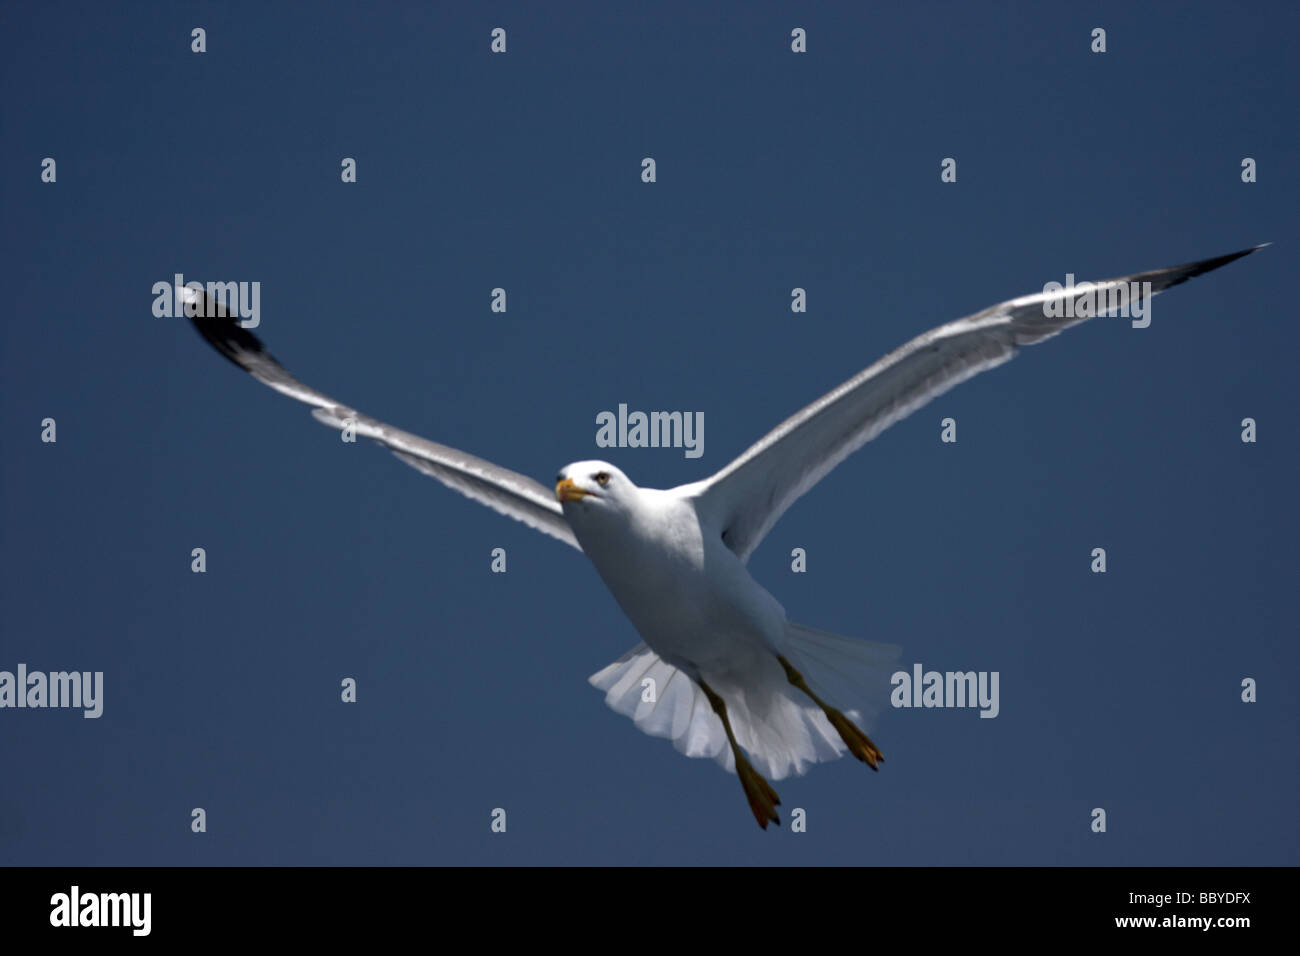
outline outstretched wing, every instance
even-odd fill
[[[1055,292],[1035,294],[1007,301],[920,335],[789,418],[713,476],[690,487],[700,514],[719,527],[726,545],[745,561],[788,507],[855,450],[926,403],[973,376],[1012,359],[1022,345],[1035,344],[1085,320],[1072,305],[1090,294],[1078,285]],[[1102,294],[1130,283],[1149,283],[1152,295],[1247,255],[1262,245],[1232,254],[1091,284],[1099,304],[1105,300]],[[1115,310],[1100,308],[1102,316]]]
[[[283,394],[314,407],[312,413],[319,422],[341,429],[350,424],[356,434],[370,438],[389,448],[400,459],[451,488],[499,512],[581,550],[559,504],[548,489],[532,479],[472,455],[420,437],[364,415],[295,379],[264,347],[259,339],[243,327],[222,305],[204,292],[189,287],[179,288],[186,313],[201,335],[218,351],[261,382]]]

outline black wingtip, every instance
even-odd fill
[[[1236,252],[1193,262],[1132,277],[1136,279],[1150,279],[1156,286],[1155,291],[1159,292],[1215,270],[1272,244],[1265,242]]]
[[[260,339],[241,325],[238,317],[230,314],[222,304],[204,291],[186,287],[180,287],[184,312],[200,335],[217,351],[244,370],[249,370],[248,357],[262,357],[279,364],[266,350]]]
[[[1188,277],[1197,276],[1221,267],[1248,255],[1271,244],[1266,242],[1236,252],[1190,264],[1194,268],[1188,273]]]

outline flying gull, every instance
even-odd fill
[[[963,381],[1012,359],[1021,346],[1035,344],[1108,309],[1085,307],[1085,301],[1105,303],[1111,290],[1140,288],[1150,296],[1250,254],[1259,247],[1174,267],[1012,299],[921,334],[787,419],[715,475],[667,490],[640,488],[615,465],[596,460],[571,463],[559,471],[553,490],[521,474],[369,417],[295,379],[232,314],[195,284],[178,289],[187,314],[209,344],[272,389],[312,406],[318,422],[376,440],[405,462],[469,497],[584,552],[644,641],[589,679],[610,705],[650,735],[670,738],[687,757],[710,757],[738,776],[758,825],[779,822],[777,795],[769,782],[849,752],[876,771],[884,756],[862,729],[883,706],[897,647],[827,633],[789,621],[781,604],[750,576],[746,561],[784,512],[845,458],[893,424]]]

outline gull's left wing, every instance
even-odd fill
[[[720,531],[725,544],[745,561],[788,507],[855,450],[939,395],[979,373],[1011,360],[1022,345],[1032,345],[1092,316],[1079,317],[1077,306],[1094,293],[1098,305],[1110,297],[1103,294],[1131,283],[1149,283],[1152,295],[1229,263],[1263,247],[1257,246],[1232,254],[1091,284],[1091,290],[1081,285],[1009,300],[920,335],[792,416],[712,477],[681,489],[695,497],[698,513]],[[1110,314],[1114,308],[1101,308],[1099,314]]]
[[[297,380],[265,349],[260,340],[246,329],[223,306],[205,293],[189,287],[178,287],[187,315],[204,339],[228,359],[274,390],[314,407],[311,413],[318,421],[339,429],[351,424],[355,434],[370,438],[389,448],[401,460],[468,497],[581,550],[552,492],[532,479],[456,449],[424,439],[360,413]]]

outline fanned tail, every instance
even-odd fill
[[[725,675],[702,675],[724,699],[736,739],[759,772],[774,780],[805,772],[815,763],[836,759],[848,749],[818,705],[790,683],[774,652],[756,655],[747,670]],[[589,683],[606,693],[606,703],[615,711],[631,718],[643,733],[672,740],[676,749],[689,757],[713,757],[727,772],[735,772],[735,762],[720,719],[712,710],[701,688],[685,673],[664,661],[643,642],[591,677]],[[901,650],[896,646],[840,636],[787,622],[784,655],[803,675],[811,690],[866,731],[888,701],[892,668]]]

